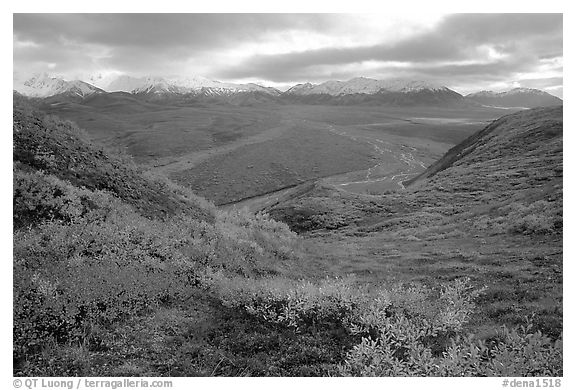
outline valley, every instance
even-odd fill
[[[302,333],[269,320],[270,306],[284,312],[294,296],[312,305],[345,305],[349,293],[360,310],[370,312],[374,294],[393,294],[392,308],[401,307],[448,322],[445,340],[426,340],[427,348],[444,352],[453,335],[468,334],[477,342],[491,345],[503,325],[514,329],[528,322],[544,339],[548,353],[559,353],[548,341],[562,339],[562,107],[522,111],[479,108],[305,105],[291,104],[262,107],[221,105],[181,106],[113,94],[97,96],[78,102],[45,102],[40,108],[69,122],[51,118],[39,120],[25,108],[15,110],[15,132],[17,139],[17,257],[36,256],[36,241],[56,233],[47,255],[64,260],[57,266],[68,272],[68,260],[56,243],[60,236],[72,237],[67,229],[79,229],[83,238],[73,245],[77,258],[101,259],[101,275],[111,275],[107,261],[117,261],[117,252],[127,262],[117,267],[140,267],[125,280],[140,279],[137,289],[155,298],[154,312],[139,311],[145,326],[137,325],[136,317],[114,323],[108,332],[92,334],[108,349],[105,353],[93,346],[84,355],[89,363],[72,371],[99,374],[142,373],[157,375],[237,375],[248,370],[254,375],[279,374],[334,375],[358,339],[347,328],[347,317],[333,317],[318,327],[315,319]],[[454,302],[467,311],[462,320],[451,321],[451,305],[437,310],[451,286],[460,286]],[[107,276],[106,289],[135,289],[126,285],[123,276]],[[281,352],[261,352],[254,338],[264,343],[282,340]],[[45,365],[35,356],[17,364],[22,373]],[[275,362],[287,355],[293,360],[280,368],[261,367],[262,356]],[[56,371],[70,362],[69,351],[57,349]],[[179,359],[162,367],[153,364],[175,354]],[[102,300],[111,299],[99,286],[92,293]],[[19,284],[19,299],[28,300],[26,284]],[[120,359],[132,345],[138,345],[140,352]],[[145,267],[163,268],[157,279]],[[22,275],[36,270],[18,262]],[[121,294],[113,307],[128,307]],[[336,283],[335,289],[321,290],[324,283]],[[100,248],[118,248],[102,257]],[[165,303],[164,287],[169,289],[170,303]],[[245,309],[262,301],[263,309]],[[48,196],[35,196],[48,185]],[[42,222],[55,216],[65,222]],[[26,323],[29,314],[23,312],[18,319]],[[141,253],[145,256],[133,264],[131,259]],[[25,228],[32,223],[42,233]]]
[[[458,177],[451,181],[421,190],[406,189],[453,147],[515,109],[430,107],[279,105],[262,108],[239,106],[182,107],[154,103],[153,110],[101,105],[97,109],[65,104],[51,107],[51,112],[75,121],[95,139],[112,147],[121,148],[153,176],[166,177],[211,201],[229,213],[246,207],[252,214],[263,210],[301,234],[308,259],[301,267],[305,275],[336,277],[353,274],[361,284],[437,283],[470,276],[475,284],[489,286],[495,300],[487,299],[477,320],[477,326],[488,328],[500,323],[520,323],[528,313],[538,313],[538,321],[551,333],[557,332],[559,320],[558,305],[548,309],[549,302],[562,300],[558,289],[558,268],[561,263],[558,240],[526,240],[524,236],[486,234],[475,219],[496,196],[496,190],[480,195],[481,188],[470,178]],[[514,288],[502,286],[513,273],[525,280]],[[100,118],[111,118],[122,126],[110,132]],[[518,297],[540,290],[534,297],[518,303]],[[502,307],[516,307],[516,314],[502,314]],[[499,170],[494,165],[485,174],[492,175]],[[553,282],[544,282],[543,273]],[[138,100],[137,105],[153,104]]]
[[[48,112],[73,121],[86,130],[92,139],[133,158],[136,163],[143,164],[151,173],[166,176],[218,204],[230,204],[319,179],[351,192],[374,194],[402,188],[402,181],[414,176],[458,142],[509,110],[478,108],[459,109],[431,107],[348,107],[293,105],[279,105],[267,107],[212,105],[205,107],[182,107],[148,102],[123,96],[120,104],[113,100],[105,104],[103,96],[96,96],[81,103],[66,103],[47,105]]]
[[[167,13],[35,13],[12,13],[12,142],[5,142],[12,152],[12,260],[5,273],[12,306],[12,379],[15,387],[31,383],[28,378],[47,378],[50,386],[90,385],[81,378],[108,378],[98,386],[119,384],[198,387],[193,377],[379,377],[378,385],[431,387],[416,377],[435,377],[432,388],[473,388],[565,385],[565,310],[569,309],[564,268],[563,51],[565,40],[561,8],[526,13],[519,8],[505,13],[452,13],[441,4],[429,3],[434,12],[388,12],[387,7],[351,13],[253,13],[240,2],[241,12],[208,13],[174,9]]]

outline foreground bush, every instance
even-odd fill
[[[338,327],[347,326],[361,307],[366,305],[368,301],[368,296],[365,292],[353,287],[349,279],[325,279],[317,283],[309,281],[298,281],[282,278],[249,279],[245,278],[227,278],[222,273],[210,274],[209,281],[212,289],[219,299],[227,306],[244,310],[251,314],[270,322],[280,324],[299,332],[311,327]]]
[[[261,319],[293,329],[296,333],[313,332],[319,329],[342,329],[340,336],[343,345],[354,343],[345,360],[339,367],[339,374],[349,376],[562,376],[562,338],[553,341],[538,332],[532,332],[531,325],[517,329],[502,328],[497,336],[489,340],[481,340],[465,333],[465,327],[475,307],[474,300],[483,291],[472,288],[467,280],[460,280],[443,286],[438,290],[421,287],[407,287],[372,291],[354,286],[353,282],[347,279],[325,280],[315,283],[280,279],[248,280],[244,278],[229,279],[217,273],[210,278],[212,287],[222,302],[231,307],[244,310]]]
[[[230,214],[218,212],[218,223],[213,224],[187,216],[174,217],[167,221],[151,220],[137,213],[134,209],[107,192],[81,189],[55,177],[38,172],[25,173],[17,170],[14,177],[15,227],[22,227],[14,232],[14,353],[17,358],[37,352],[48,342],[83,343],[90,339],[90,329],[95,326],[107,326],[132,316],[146,313],[161,305],[188,299],[195,288],[203,284],[207,270],[219,270],[228,275],[251,275],[277,272],[294,254],[295,235],[284,226],[268,219],[265,215],[251,216],[243,212]]]
[[[123,216],[110,216],[108,221],[87,223],[84,219],[67,225],[60,222],[51,222],[43,225],[36,231],[16,233],[14,237],[14,342],[18,353],[26,352],[49,339],[60,341],[85,341],[87,328],[96,323],[110,324],[131,315],[136,315],[163,302],[185,296],[187,289],[198,283],[194,263],[175,250],[170,238],[157,231],[152,223],[146,223],[134,216],[130,219]]]

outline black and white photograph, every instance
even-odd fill
[[[491,387],[564,387],[563,146],[563,13],[527,13],[519,6],[515,13],[390,12],[333,13],[160,13],[13,13],[12,256],[12,377],[14,387],[88,389],[114,386],[94,378],[118,379],[120,387],[174,387],[168,378],[227,377],[492,377]],[[30,387],[30,378],[44,378]]]

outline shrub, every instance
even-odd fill
[[[210,275],[210,286],[219,299],[227,306],[245,310],[249,313],[270,322],[279,324],[293,329],[298,332],[311,327],[342,327],[351,320],[357,307],[365,304],[367,296],[360,289],[353,287],[350,279],[324,279],[317,283],[306,281],[297,281],[278,277],[274,278],[251,279],[245,278],[229,278],[220,273]]]
[[[105,217],[113,208],[127,208],[105,191],[93,191],[76,187],[51,175],[47,175],[39,171],[25,172],[19,169],[14,169],[13,176],[13,220],[15,228],[34,226],[42,222],[56,220],[69,223],[84,217],[94,220]]]
[[[428,299],[422,290],[410,291],[405,295],[410,299],[400,302],[392,296],[392,304],[383,301],[385,308],[378,304],[370,311],[360,317],[359,323],[352,331],[363,336],[361,342],[350,351],[345,362],[340,368],[342,375],[368,376],[557,376],[562,374],[562,340],[553,342],[539,332],[531,333],[531,324],[518,330],[504,327],[496,340],[478,340],[472,335],[465,335],[463,328],[474,308],[473,300],[483,291],[472,289],[467,280],[459,280],[452,284],[443,286],[437,299],[426,309]]]
[[[230,275],[267,273],[293,256],[295,235],[283,224],[270,220],[264,215],[252,216],[244,212],[228,214],[220,212],[216,225],[187,216],[174,217],[167,222],[147,219],[113,196],[104,192],[80,189],[54,177],[40,172],[25,173],[17,170],[15,177],[14,201],[17,220],[23,225],[30,225],[31,229],[20,229],[14,232],[14,341],[16,356],[35,351],[49,339],[59,342],[81,341],[94,324],[110,324],[131,315],[142,313],[160,304],[187,298],[190,294],[189,288],[202,284],[206,268],[220,270]]]
[[[419,326],[405,317],[393,326],[382,328],[380,337],[376,339],[366,338],[349,353],[345,364],[340,367],[341,375],[372,376],[543,376],[562,376],[562,337],[554,342],[539,332],[530,333],[530,327],[522,327],[518,329],[510,329],[503,327],[497,340],[476,340],[473,335],[466,336],[458,335],[450,340],[450,345],[438,357],[420,338]]]
[[[221,235],[221,246],[231,253],[225,257],[228,261],[234,258],[239,259],[241,264],[246,265],[251,264],[255,265],[251,271],[258,273],[278,272],[282,262],[298,259],[297,248],[297,235],[293,232],[283,223],[275,221],[267,215],[262,213],[252,214],[245,209],[234,210],[226,212],[221,211],[217,212],[215,227]],[[240,266],[237,270],[243,274],[248,272]]]
[[[92,323],[109,324],[130,315],[138,314],[160,303],[186,296],[187,289],[198,284],[195,263],[178,252],[166,229],[156,229],[155,224],[135,214],[122,210],[109,215],[105,221],[89,222],[84,219],[67,224],[60,222],[49,222],[42,225],[36,230],[17,232],[14,236],[14,326],[16,353],[24,353],[49,338],[54,338],[58,341],[80,341],[84,336],[84,329]]]
[[[508,232],[528,235],[539,234],[553,234],[561,232],[563,224],[562,209],[561,203],[557,201],[539,200],[529,204],[526,204],[514,202],[500,208],[497,215],[484,215],[480,217],[475,221],[474,226],[479,229],[486,230],[490,230],[496,234]]]
[[[339,367],[339,374],[349,376],[490,376],[561,375],[562,359],[561,340],[553,343],[539,332],[531,333],[529,327],[514,329],[503,328],[497,340],[477,340],[463,330],[475,307],[474,301],[483,290],[471,287],[468,279],[458,280],[435,289],[419,286],[401,286],[389,289],[370,290],[356,286],[351,279],[325,279],[315,283],[308,281],[296,281],[279,278],[250,279],[244,278],[228,278],[219,272],[210,276],[211,288],[220,300],[227,306],[245,311],[261,319],[293,330],[297,333],[306,333],[329,329],[339,332],[339,341],[344,348],[350,348],[345,360]]]

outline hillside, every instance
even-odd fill
[[[492,169],[492,174],[497,175],[499,171],[506,171],[513,177],[529,179],[528,174],[538,173],[543,176],[549,175],[549,179],[561,178],[561,170],[557,172],[562,166],[562,118],[563,110],[561,106],[552,108],[539,108],[502,117],[449,150],[443,157],[432,165],[421,175],[408,181],[407,184],[415,184],[432,177],[447,169],[453,169],[445,174],[449,176],[452,171],[457,171],[461,180],[467,176],[456,169],[461,168],[476,169],[483,167],[482,171],[474,176],[491,176],[489,170]],[[496,161],[498,165],[487,165],[487,161]],[[482,185],[496,184],[495,182],[485,181]],[[535,184],[528,180],[525,185],[529,186]],[[528,175],[514,174],[515,170]],[[496,183],[501,186],[503,182]]]
[[[392,200],[402,197],[414,200],[427,200],[439,197],[446,197],[445,201],[456,203],[461,200],[468,210],[479,204],[484,204],[495,199],[505,200],[532,201],[551,198],[547,201],[555,207],[561,207],[562,185],[562,107],[540,108],[524,111],[502,117],[450,149],[443,157],[431,165],[420,175],[403,183],[409,188],[406,192],[392,192],[384,196],[361,197],[355,196],[357,199],[376,204],[380,203],[390,205]],[[291,209],[294,205],[284,204],[271,211],[281,217],[281,208]],[[317,186],[317,193],[331,193],[330,187]],[[349,197],[345,191],[336,191],[340,194],[337,198]],[[306,203],[306,196],[291,201]]]
[[[466,275],[489,288],[476,324],[481,327],[496,323],[519,324],[528,316],[533,316],[542,331],[558,335],[562,328],[562,200],[563,192],[562,107],[527,110],[503,117],[489,125],[450,150],[445,156],[408,184],[406,191],[390,191],[378,196],[359,195],[318,183],[315,188],[288,198],[267,209],[271,216],[288,224],[292,229],[304,233],[315,259],[310,271],[318,274],[355,273],[367,282],[376,283],[393,280],[415,281],[433,284]]]
[[[59,179],[70,182],[74,186],[94,190],[108,191],[134,207],[145,216],[159,218],[184,213],[203,219],[209,219],[213,217],[200,205],[206,203],[193,195],[173,188],[164,180],[143,177],[140,170],[127,158],[112,156],[100,147],[95,145],[71,122],[63,122],[27,108],[16,105],[13,111],[13,152],[14,168],[20,172],[41,171],[45,174],[53,175]]]
[[[479,225],[472,234],[463,219],[476,198],[461,188],[459,197],[433,189],[369,197],[321,187],[298,193],[300,202],[315,200],[322,212],[313,228],[331,228],[332,232],[298,236],[285,225],[262,214],[251,214],[244,210],[221,211],[177,185],[144,174],[126,158],[118,157],[88,141],[77,126],[34,110],[27,101],[15,96],[13,133],[14,143],[13,359],[15,376],[492,376],[562,376],[561,293],[561,273],[558,269],[561,237],[556,213],[562,204],[550,199],[552,225],[529,220],[532,230],[494,235],[483,234],[489,251],[507,246],[509,253],[480,261],[469,253],[470,248],[482,249],[471,235],[487,229]],[[444,241],[459,238],[436,229],[465,229],[468,246],[457,254],[436,251]],[[541,145],[557,145],[558,128]],[[535,315],[527,324],[517,320],[526,313]],[[531,207],[514,210],[533,216]],[[531,257],[520,257],[516,243]],[[552,163],[558,149],[548,148]],[[461,248],[452,240],[444,248]],[[418,275],[409,279],[399,269]],[[451,166],[432,178],[455,169]],[[395,280],[382,275],[404,276]],[[510,312],[512,300],[518,305]]]
[[[294,104],[305,104],[320,105],[324,104],[343,105],[378,105],[401,106],[433,106],[447,107],[470,106],[469,102],[465,100],[463,96],[454,91],[447,89],[434,90],[426,89],[416,89],[418,90],[394,91],[382,90],[375,93],[347,93],[338,95],[334,95],[326,93],[294,94],[285,94],[281,95],[282,101]]]

